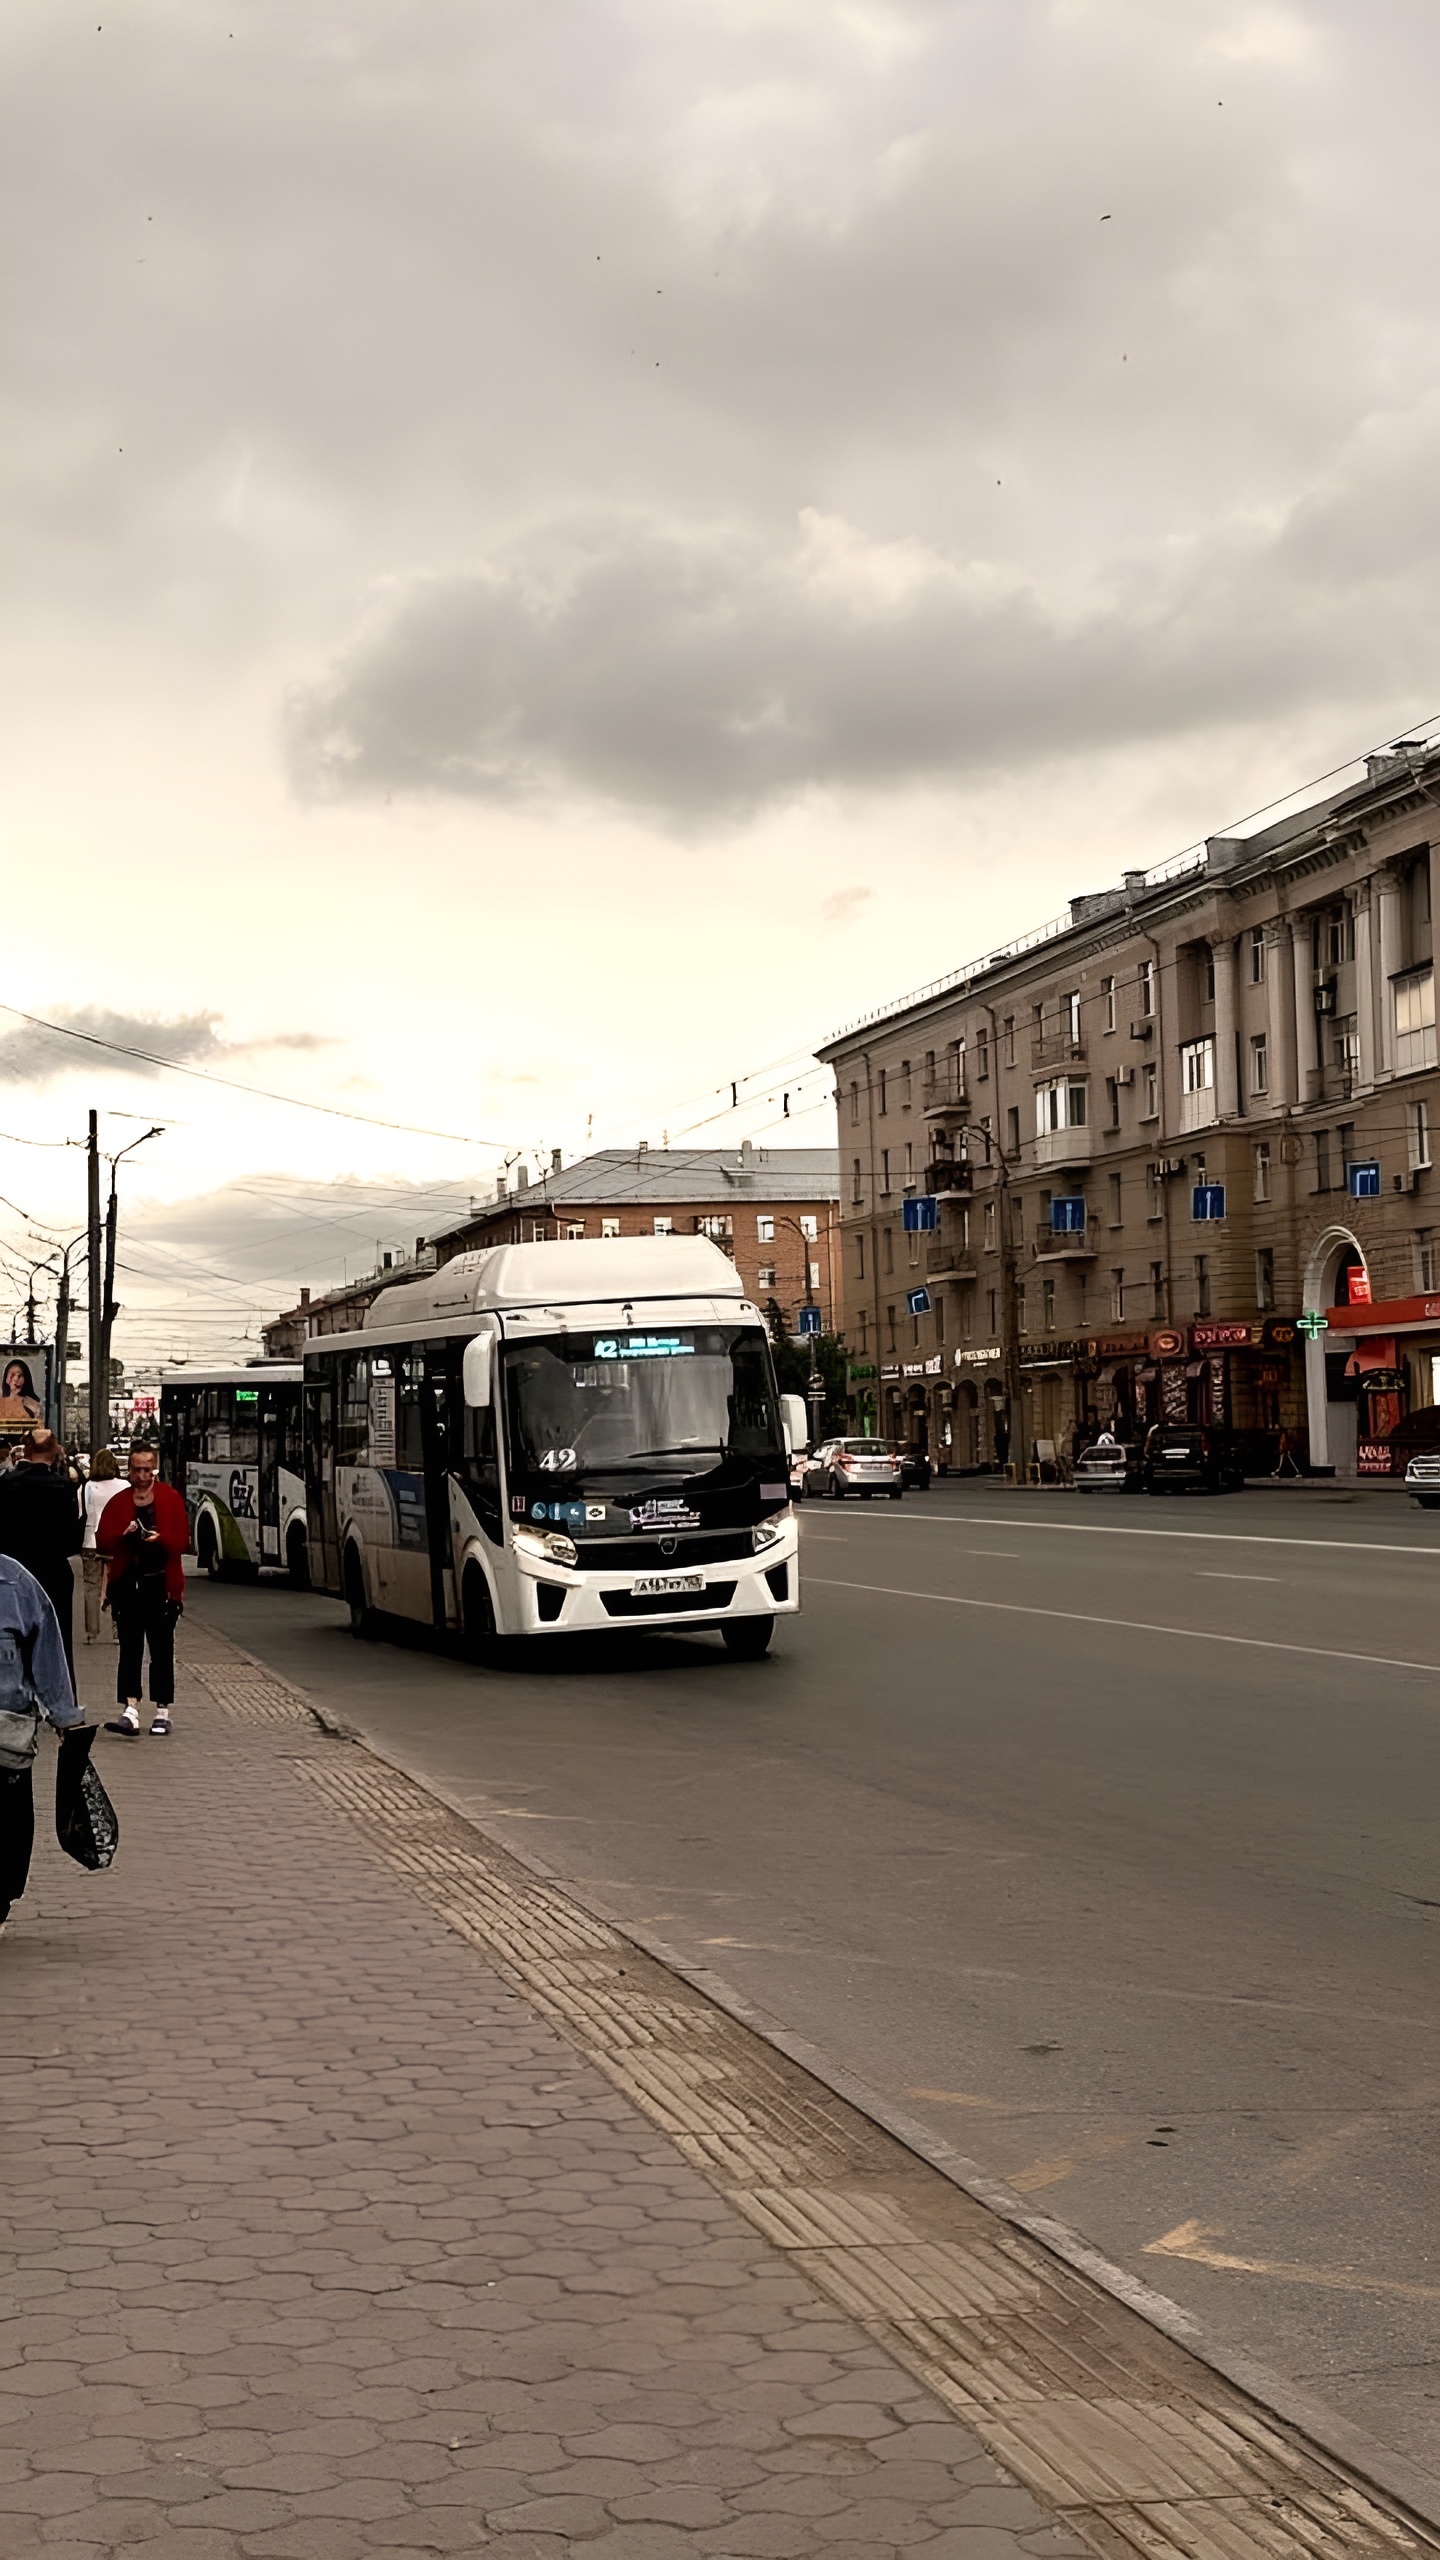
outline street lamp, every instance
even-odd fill
[[[811,1417],[811,1447],[817,1446],[820,1439],[820,1417],[825,1395],[824,1380],[816,1357],[820,1326],[816,1323],[802,1328],[808,1341],[810,1364],[807,1393]],[[814,1296],[810,1247],[819,1238],[812,1238],[798,1219],[779,1213],[777,1222],[791,1226],[801,1239],[805,1274],[805,1308],[818,1310]]]
[[[104,1229],[103,1278],[101,1268],[101,1239],[99,1214],[97,1114],[89,1113],[89,1217],[88,1224],[90,1291],[90,1436],[92,1452],[108,1433],[110,1360],[114,1318],[119,1311],[113,1295],[118,1215],[116,1175],[119,1161],[149,1140],[166,1132],[156,1125],[110,1157],[110,1185]]]

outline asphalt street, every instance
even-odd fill
[[[805,1506],[804,1607],[762,1665],[732,1663],[712,1637],[539,1647],[523,1669],[480,1673],[421,1642],[357,1644],[335,1603],[276,1586],[192,1585],[192,1606],[509,1840],[728,1981],[1205,2322],[1393,2446],[1440,2468],[1440,2163],[1440,1859],[1435,1814],[1440,1758],[1440,1521],[1393,1494],[1273,1493],[1150,1502],[1008,1491],[976,1481],[891,1503]]]

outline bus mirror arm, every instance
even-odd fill
[[[485,1408],[491,1404],[494,1336],[483,1332],[466,1343],[463,1355],[462,1376],[464,1403],[471,1408]]]

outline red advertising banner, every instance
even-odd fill
[[[1347,1273],[1348,1304],[1353,1305],[1370,1304],[1372,1299],[1371,1284],[1368,1272],[1358,1267],[1351,1267]]]
[[[1196,1354],[1250,1346],[1252,1339],[1252,1328],[1248,1322],[1231,1322],[1196,1323],[1190,1330],[1191,1347]]]

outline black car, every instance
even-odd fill
[[[1193,1490],[1215,1493],[1242,1489],[1245,1480],[1241,1453],[1228,1434],[1211,1426],[1161,1424],[1151,1428],[1145,1443],[1143,1474],[1146,1493]]]

